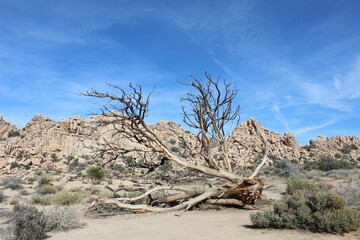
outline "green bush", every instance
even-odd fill
[[[293,194],[297,191],[301,190],[305,190],[311,192],[315,192],[320,191],[325,189],[325,187],[324,185],[320,183],[316,184],[311,180],[304,178],[300,177],[296,177],[289,180],[286,190],[286,194],[292,195]]]
[[[34,204],[47,205],[70,205],[77,204],[79,203],[89,195],[90,194],[84,191],[73,191],[63,190],[53,194],[39,195],[41,194],[34,194],[32,197],[32,201]]]
[[[322,156],[318,161],[312,162],[305,162],[304,165],[304,169],[306,170],[317,169],[323,171],[329,171],[339,169],[352,169],[356,167],[355,165],[347,160],[341,159],[335,159],[334,157],[328,156]]]
[[[20,132],[16,130],[10,130],[8,133],[8,138],[15,137],[19,137],[20,136]]]
[[[98,166],[92,166],[88,168],[85,171],[86,176],[93,180],[100,180],[104,179],[105,175],[105,171],[102,167]]]
[[[40,173],[38,180],[39,186],[47,185],[51,185],[53,180],[53,176],[49,174],[45,173]]]
[[[348,207],[345,199],[341,196],[324,188],[323,186],[312,183],[308,181],[302,181],[298,179],[294,179],[289,182],[289,186],[293,186],[286,191],[290,194],[284,197],[282,201],[275,203],[273,210],[269,210],[257,213],[251,215],[251,220],[254,226],[264,228],[283,228],[294,229],[298,228],[305,229],[317,232],[325,232],[341,234],[345,232],[353,231],[360,227],[360,211]]]

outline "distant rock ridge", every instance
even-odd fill
[[[100,148],[104,142],[104,138],[112,139],[111,126],[99,125],[99,121],[102,117],[93,117],[86,119],[76,116],[56,122],[47,117],[36,114],[26,125],[23,129],[18,129],[6,121],[0,116],[0,169],[12,170],[14,166],[23,166],[24,168],[53,167],[64,170],[68,169],[71,160],[75,159],[79,162],[85,164],[89,158],[93,157],[94,151]],[[360,139],[354,136],[340,136],[329,138],[319,137],[315,140],[311,140],[308,146],[300,146],[296,140],[294,133],[286,133],[282,136],[265,128],[252,117],[235,128],[230,137],[229,152],[230,157],[240,166],[250,165],[260,157],[263,152],[265,145],[263,140],[259,133],[263,131],[269,155],[273,158],[287,159],[302,162],[306,160],[315,160],[324,155],[340,158],[344,158],[360,164]],[[185,130],[178,124],[166,121],[160,121],[159,123],[151,125],[155,133],[175,151],[179,148],[184,141],[192,148],[196,146],[196,136]],[[131,148],[135,144],[126,139],[120,139],[120,145]]]

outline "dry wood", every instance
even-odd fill
[[[197,135],[201,159],[197,159],[207,164],[192,163],[171,151],[168,147],[147,124],[145,120],[149,109],[150,95],[144,96],[141,86],[129,85],[130,93],[115,85],[108,85],[119,91],[119,96],[111,93],[104,93],[93,90],[84,94],[84,95],[108,100],[101,109],[101,115],[105,118],[104,124],[112,124],[115,138],[111,141],[104,139],[105,144],[102,151],[114,155],[111,159],[116,159],[134,151],[143,153],[146,161],[161,159],[161,162],[148,162],[142,163],[142,167],[154,168],[161,166],[165,162],[173,162],[180,168],[201,173],[214,180],[203,183],[191,183],[185,186],[155,186],[151,188],[147,186],[123,187],[116,189],[108,188],[115,193],[121,190],[134,191],[142,191],[140,196],[111,199],[107,202],[115,204],[119,207],[136,212],[159,212],[179,210],[189,210],[200,203],[205,202],[212,204],[230,205],[247,208],[249,204],[253,204],[255,200],[260,198],[266,184],[260,179],[256,178],[261,168],[267,161],[267,154],[266,150],[260,163],[249,177],[245,178],[233,173],[232,161],[229,157],[228,145],[229,135],[226,131],[227,123],[240,120],[240,106],[233,107],[233,102],[239,90],[229,88],[231,84],[223,82],[222,88],[219,80],[213,80],[211,76],[206,73],[206,81],[202,81],[195,78],[191,83],[183,85],[193,87],[196,93],[189,93],[181,100],[189,103],[190,109],[183,107],[184,123],[198,131]],[[142,147],[123,148],[114,140],[124,137],[136,143],[141,144]],[[257,125],[255,129],[262,138],[265,150],[267,147],[266,136]],[[215,149],[222,156],[222,160],[218,160],[213,157]]]

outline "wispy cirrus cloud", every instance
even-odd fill
[[[332,79],[324,83],[304,81],[301,85],[305,97],[309,104],[317,104],[343,112],[356,110],[351,102],[356,101],[360,98],[360,58],[358,58],[353,66],[345,76],[338,75],[334,75]]]
[[[308,132],[324,128],[331,125],[335,124],[338,121],[335,119],[331,119],[323,123],[316,125],[303,127],[294,131],[296,135],[299,135],[304,134]]]
[[[289,127],[289,123],[287,119],[285,117],[280,110],[279,106],[277,105],[278,104],[274,105],[271,109],[274,114],[275,118],[281,123],[288,132],[291,131]]]

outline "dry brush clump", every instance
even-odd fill
[[[0,185],[4,187],[5,189],[8,188],[14,190],[22,189],[23,188],[22,186],[22,182],[20,178],[14,177],[10,177],[12,178],[7,178],[2,181]]]
[[[43,194],[36,194],[32,195],[32,203],[46,206],[53,205],[72,205],[81,203],[85,198],[89,196],[89,192],[83,191],[85,190],[76,189],[73,189],[69,190],[61,190],[57,192],[53,193]]]
[[[360,226],[360,210],[349,207],[345,199],[336,193],[328,190],[324,185],[316,184],[310,180],[297,178],[289,181],[289,185],[287,190],[287,194],[282,200],[275,203],[273,210],[267,210],[263,212],[256,213],[251,215],[251,220],[254,226],[262,228],[276,228],[299,229],[305,229],[317,232],[325,232],[341,234],[358,229]]]
[[[0,238],[6,240],[39,240],[47,238],[47,233],[51,231],[59,231],[72,229],[81,227],[84,224],[80,221],[84,213],[79,206],[62,206],[53,207],[40,211],[36,208],[32,206],[28,206],[16,205],[8,217],[8,227],[0,229]]]
[[[354,206],[360,207],[360,180],[358,179],[352,179],[340,184],[335,188],[336,192],[345,197],[349,205]]]

